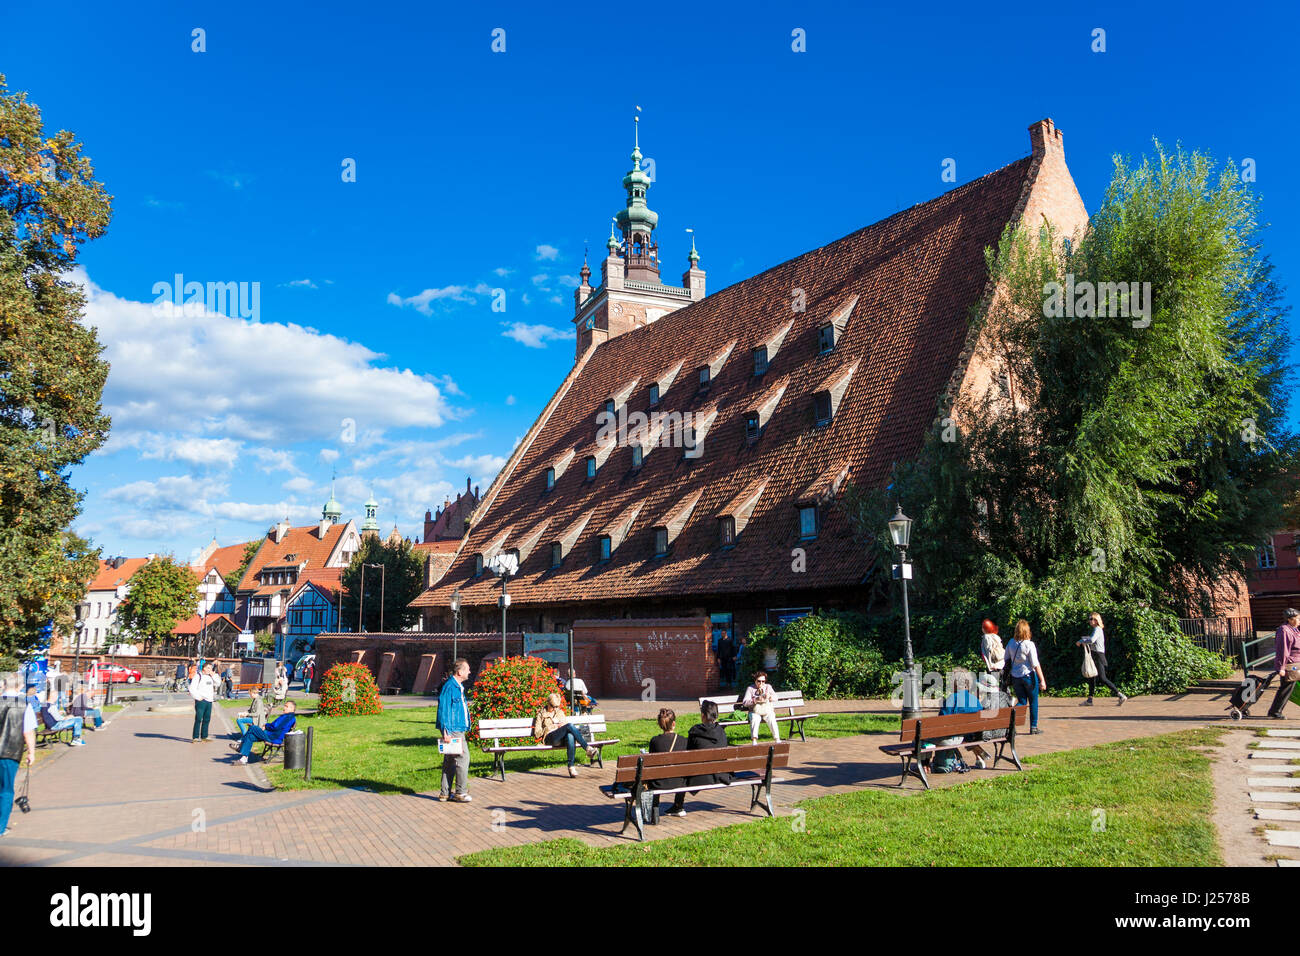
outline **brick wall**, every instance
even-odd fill
[[[668,618],[663,619],[580,620],[574,623],[575,671],[595,697],[640,698],[652,686],[656,699],[692,698],[717,692],[719,678],[718,665],[710,645],[710,624],[707,618]]]
[[[316,667],[317,681],[335,664],[352,662],[354,651],[363,651],[362,662],[377,680],[383,655],[388,652],[396,653],[395,672],[391,680],[404,694],[412,691],[422,655],[439,654],[427,693],[436,693],[446,675],[454,650],[471,664],[471,678],[477,674],[482,660],[490,654],[500,655],[502,643],[500,633],[481,633],[453,634],[382,634],[378,633],[333,635],[321,634],[316,637],[317,662]],[[523,640],[520,632],[507,633],[507,651],[512,656],[522,653]]]

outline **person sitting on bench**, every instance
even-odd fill
[[[718,706],[715,701],[706,699],[700,706],[701,722],[691,727],[688,736],[688,749],[693,750],[722,748],[730,746],[725,729],[718,722]],[[714,784],[729,784],[733,776],[727,772],[722,773],[697,775],[691,777],[689,783],[693,786],[706,786]]]
[[[775,706],[776,694],[767,681],[766,671],[759,670],[753,674],[753,683],[747,689],[740,705],[741,709],[749,711],[749,719],[751,744],[757,744],[759,721],[766,720],[774,742],[781,742],[775,714]]]
[[[551,693],[548,698],[547,705],[540,709],[535,716],[533,726],[533,735],[549,746],[558,746],[562,741],[567,747],[568,771],[570,777],[578,777],[578,772],[575,763],[575,746],[582,746],[592,763],[599,759],[599,749],[589,745],[580,728],[567,721],[560,693]]]
[[[83,721],[81,717],[70,717],[58,708],[55,702],[55,693],[52,688],[48,693],[47,701],[41,712],[41,718],[47,730],[53,732],[58,732],[69,728],[73,735],[72,746],[82,746],[86,742],[82,739]]]
[[[659,711],[657,722],[663,732],[650,740],[648,749],[651,754],[689,750],[688,740],[676,732],[676,715],[672,709],[664,708]],[[686,785],[686,778],[667,778],[646,782],[649,789],[672,789]],[[684,802],[685,792],[680,792],[675,795],[674,803],[665,813],[680,817],[685,815]],[[653,803],[658,804],[657,795]]]
[[[239,713],[236,719],[237,728],[237,734],[241,737],[249,727],[255,726],[261,728],[265,726],[268,714],[266,704],[259,688],[253,688],[250,693],[250,704],[248,710]]]
[[[101,709],[93,706],[89,694],[83,691],[74,698],[69,709],[71,714],[83,718],[90,717],[96,730],[103,726],[103,719]]]
[[[953,672],[953,683],[954,691],[943,702],[939,712],[940,716],[977,713],[983,710],[979,697],[973,691],[974,677],[968,670],[958,669]],[[952,744],[966,742],[971,739],[982,739],[978,737],[954,737],[941,739],[940,744]],[[976,769],[984,769],[987,753],[981,748],[976,752]],[[957,752],[953,751],[945,755],[951,762],[952,757],[957,756]]]
[[[294,701],[289,700],[284,703],[285,712],[263,728],[251,726],[245,731],[239,745],[231,744],[232,749],[237,749],[240,755],[237,762],[246,765],[253,746],[259,741],[277,746],[282,745],[285,737],[296,725],[296,705]]]

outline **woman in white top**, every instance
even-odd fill
[[[1099,681],[1117,695],[1117,703],[1122,706],[1127,698],[1107,676],[1107,662],[1105,651],[1104,625],[1101,615],[1095,612],[1088,615],[1088,623],[1092,630],[1092,634],[1083,637],[1075,644],[1089,648],[1097,671],[1096,677],[1087,678],[1088,696],[1082,705],[1087,706],[1093,705],[1093,697],[1096,685]]]
[[[1029,703],[1030,712],[1031,734],[1042,733],[1037,725],[1038,715],[1038,698],[1040,690],[1047,690],[1047,685],[1027,620],[1021,619],[1016,624],[1013,641],[1008,645],[1008,659],[1011,663],[1012,684],[1018,704]]]
[[[198,743],[200,739],[207,743],[209,739],[209,728],[216,689],[216,681],[210,664],[205,664],[201,671],[190,681],[189,692],[195,703],[195,714],[192,737],[192,743]]]
[[[779,730],[775,716],[775,693],[767,682],[767,673],[761,670],[754,673],[752,685],[746,689],[740,708],[749,712],[749,722],[751,733],[751,744],[757,744],[759,723],[765,720],[771,732],[774,742],[780,742]]]

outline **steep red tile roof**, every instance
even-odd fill
[[[293,601],[298,597],[299,593],[309,585],[314,585],[326,598],[331,603],[336,602],[341,586],[343,568],[324,568],[306,572],[300,576],[289,597],[289,602]]]
[[[894,463],[913,457],[937,415],[941,397],[965,368],[972,310],[988,289],[984,255],[1025,206],[1038,162],[1035,154],[607,341],[584,354],[485,497],[454,567],[412,604],[444,607],[457,586],[466,605],[494,605],[498,593],[493,575],[473,576],[473,555],[500,545],[504,529],[531,529],[545,520],[567,555],[562,567],[551,570],[549,548],[539,548],[524,562],[509,591],[516,605],[853,586],[871,570],[868,551],[853,535],[847,514],[833,499],[849,482],[875,488],[887,482]],[[633,379],[641,383],[627,401],[627,412],[714,413],[699,458],[685,458],[679,449],[661,449],[633,471],[630,448],[620,444],[589,482],[582,467],[569,467],[546,493],[544,470],[576,449],[591,450],[598,425],[595,413]],[[667,556],[655,559],[653,527],[697,492],[698,500]],[[800,542],[795,502],[807,494],[831,498],[822,511],[818,538]],[[633,514],[623,540],[608,562],[595,562],[595,537]],[[778,390],[785,384],[758,440],[746,441],[745,417]],[[815,427],[813,393],[843,385],[831,423]],[[716,517],[730,509],[745,515],[733,548],[719,548]],[[780,340],[765,375],[754,376],[751,349]],[[819,355],[818,329],[830,321],[839,331],[834,349]],[[647,387],[679,371],[654,408],[649,407]],[[806,551],[806,572],[794,572],[791,549]],[[792,289],[804,290],[806,310],[792,313]],[[694,370],[710,365],[712,381],[703,389]]]
[[[193,636],[199,634],[204,628],[204,616],[196,615],[179,623],[172,629],[171,634],[179,636]],[[224,622],[236,631],[241,630],[231,616],[223,613],[215,614],[210,613],[207,617],[207,625],[210,631],[217,622]]]
[[[306,570],[322,569],[353,522],[340,522],[327,527],[323,538],[319,532],[319,526],[291,527],[277,544],[268,533],[240,580],[238,588],[239,593],[253,591],[260,595],[284,589],[289,585],[260,585],[258,577],[263,568],[306,565]]]
[[[135,573],[149,562],[149,558],[127,558],[121,566],[115,569],[107,560],[100,560],[97,572],[88,585],[87,591],[110,590],[127,583]]]
[[[248,543],[247,542],[216,549],[213,553],[203,564],[200,576],[204,575],[211,569],[215,567],[219,574],[224,578],[238,568],[242,560],[245,549]]]

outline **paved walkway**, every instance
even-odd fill
[[[583,769],[576,781],[566,776],[562,760],[543,770],[508,773],[505,783],[471,777],[472,805],[441,804],[435,800],[437,779],[429,779],[430,792],[411,795],[383,795],[355,790],[271,791],[257,764],[232,765],[226,739],[198,745],[189,743],[191,719],[183,713],[151,713],[139,702],[116,716],[82,748],[68,748],[32,773],[30,814],[14,814],[12,832],[0,841],[0,863],[11,865],[441,865],[472,851],[568,836],[599,846],[636,839],[632,829],[620,837],[621,803],[607,800],[595,786],[612,778],[612,770]],[[1026,755],[1226,723],[1224,699],[1200,695],[1134,698],[1121,708],[1106,699],[1087,709],[1076,700],[1043,700],[1040,736],[1021,736],[1019,751]],[[880,734],[795,743],[786,781],[773,789],[779,814],[798,801],[868,786],[897,790],[898,762],[879,754]],[[687,814],[646,830],[652,840],[753,819],[748,810],[748,787],[689,797]],[[608,701],[600,708],[612,718],[652,717],[665,702]],[[890,714],[890,709],[873,700],[817,703],[817,709]],[[932,777],[937,787],[1014,771],[1002,770]],[[233,731],[233,711],[215,707],[213,733]],[[1245,728],[1298,725],[1248,719]],[[920,783],[911,778],[902,790],[914,793]],[[679,711],[695,706],[693,702],[679,702]]]

